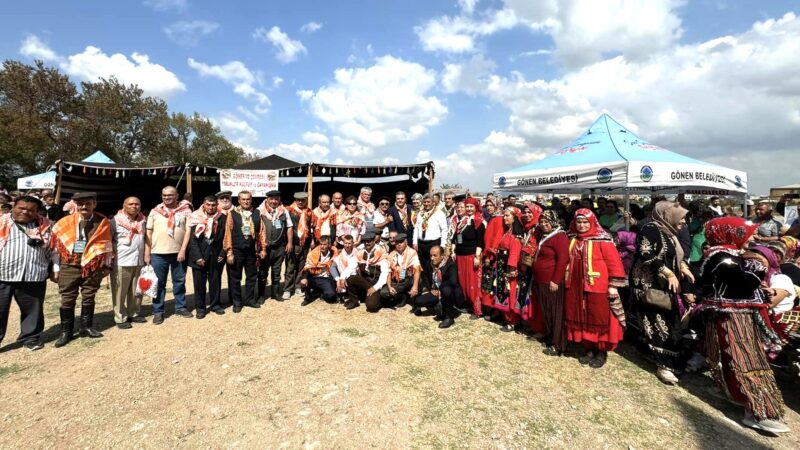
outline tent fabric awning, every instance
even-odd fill
[[[684,156],[650,143],[640,138],[606,114],[602,114],[581,136],[544,159],[504,172],[494,174],[494,189],[502,191],[527,192],[572,192],[588,190],[615,191],[632,190],[646,192],[670,190],[681,191],[693,189],[725,191],[733,193],[747,193],[747,173]]]

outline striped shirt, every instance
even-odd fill
[[[46,280],[49,275],[49,265],[54,255],[58,257],[56,252],[51,252],[46,243],[40,247],[33,247],[28,244],[28,236],[17,226],[12,226],[9,233],[9,240],[0,252],[0,282],[37,282]],[[34,221],[23,225],[26,229],[34,229],[38,224]]]

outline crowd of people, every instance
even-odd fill
[[[139,198],[127,197],[116,215],[107,217],[95,211],[96,193],[75,193],[66,209],[54,204],[51,193],[14,197],[10,212],[0,216],[0,342],[4,336],[12,297],[21,311],[19,343],[31,350],[42,349],[43,303],[48,279],[57,284],[60,296],[60,334],[54,345],[61,348],[75,338],[76,305],[80,296],[79,337],[98,338],[103,334],[94,328],[95,296],[103,278],[110,275],[114,321],[121,330],[145,321],[138,292],[148,290],[144,267],[156,274],[152,324],[164,323],[167,280],[171,278],[176,317],[204,319],[208,314],[240,313],[244,307],[259,308],[269,299],[281,302],[301,295],[303,307],[319,300],[351,310],[363,305],[370,313],[407,307],[416,316],[433,316],[441,329],[452,327],[460,316],[497,322],[504,332],[518,331],[544,343],[543,353],[555,357],[575,355],[580,363],[597,370],[605,366],[608,355],[628,334],[654,360],[658,380],[675,385],[683,374],[707,366],[716,382],[715,394],[745,407],[745,425],[776,434],[790,431],[782,421],[784,404],[771,367],[786,357],[785,348],[800,325],[797,224],[783,225],[773,217],[770,204],[758,204],[751,220],[726,212],[716,197],[703,204],[654,198],[649,204],[622,212],[614,199],[556,199],[519,202],[515,196],[479,198],[451,193],[410,195],[403,192],[373,200],[371,188],[363,187],[358,196],[320,195],[312,209],[307,192],[294,192],[294,203],[283,205],[279,191],[271,191],[256,208],[251,192],[239,191],[234,207],[231,191],[205,197],[197,209],[169,185],[162,190],[162,202],[143,214]],[[186,271],[191,268],[194,287],[194,311],[186,301]],[[222,299],[222,275],[227,276],[227,299]]]

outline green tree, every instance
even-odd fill
[[[191,116],[180,113],[173,113],[170,117],[165,139],[157,154],[150,155],[150,162],[158,164],[184,164],[188,162],[197,165],[206,165],[220,167],[231,167],[242,161],[245,157],[244,151],[239,147],[232,144],[223,136],[219,128],[208,119],[197,113]]]

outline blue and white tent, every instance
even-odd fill
[[[504,172],[494,174],[494,189],[501,191],[524,192],[578,192],[586,190],[611,191],[617,190],[634,192],[657,191],[684,192],[703,195],[722,195],[747,192],[747,173],[687,157],[652,144],[640,138],[606,114],[602,114],[585,133],[578,138],[542,160]]]
[[[52,189],[56,188],[57,174],[55,170],[51,170],[46,172],[25,177],[21,177],[17,179],[17,189],[22,190],[29,190]],[[101,151],[97,150],[92,154],[82,160],[82,162],[105,164],[114,164],[116,163]]]

